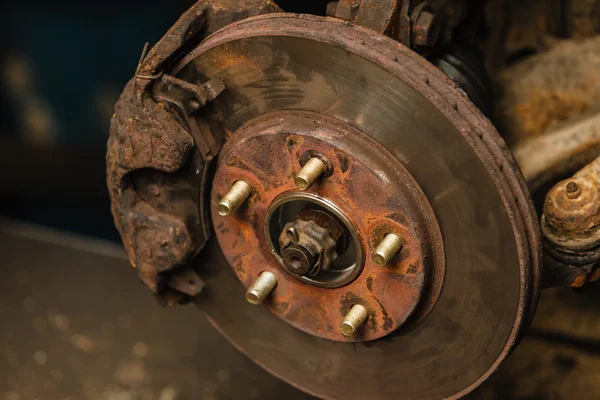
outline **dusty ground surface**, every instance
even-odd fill
[[[130,268],[119,245],[96,242],[7,222],[0,221],[0,321],[0,400],[45,399],[49,400],[84,399],[96,400],[257,399],[307,399],[311,398],[265,373],[238,352],[212,328],[200,312],[192,306],[171,310],[160,309]],[[477,400],[498,399],[600,399],[600,321],[598,309],[600,294],[596,287],[578,295],[569,290],[545,290],[533,328],[520,346],[493,378],[469,398]]]
[[[197,309],[191,306],[170,310],[160,308],[132,270],[120,246],[85,240],[0,223],[0,294],[0,399],[5,400],[127,400],[224,399],[311,399],[256,367],[219,335]]]

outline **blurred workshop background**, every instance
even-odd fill
[[[132,76],[144,42],[156,42],[192,1],[115,1],[87,2],[74,0],[57,3],[38,0],[2,2],[1,23],[1,132],[0,147],[2,206],[2,215],[118,241],[110,216],[108,195],[105,189],[104,157],[110,119],[123,86]]]
[[[156,1],[131,1],[105,0],[99,2],[69,0],[58,3],[39,0],[1,2],[0,9],[1,34],[0,39],[0,167],[1,214],[7,216],[112,240],[119,240],[109,212],[108,194],[105,188],[105,148],[115,104],[126,82],[132,77],[145,42],[155,43],[194,1],[190,0]],[[324,2],[315,0],[314,13],[324,13]],[[281,1],[290,12],[299,6],[292,1]]]
[[[114,105],[125,83],[132,77],[145,41],[154,44],[190,4],[192,0],[140,0],[62,1],[23,0],[0,3],[0,322],[0,400],[151,399],[306,399],[310,398],[267,374],[230,346],[193,306],[170,310],[161,309],[130,270],[111,217],[105,183],[105,146]],[[473,395],[473,399],[600,399],[600,320],[596,306],[599,294],[592,286],[582,297],[565,288],[545,291],[533,328],[515,353],[494,377]],[[300,2],[287,1],[286,9],[293,12]],[[322,13],[322,2],[317,2],[314,13]]]

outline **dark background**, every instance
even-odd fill
[[[0,91],[1,97],[0,122],[0,211],[2,215],[118,241],[109,211],[109,202],[104,180],[104,156],[110,121],[116,101],[125,83],[132,77],[144,43],[157,41],[189,5],[191,1],[125,1],[105,0],[98,2],[78,1],[54,2],[28,1],[2,2],[0,16]]]

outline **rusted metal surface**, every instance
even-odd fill
[[[587,283],[598,279],[597,267],[600,260],[600,158],[597,159],[570,178],[557,184],[547,195],[544,206],[544,213],[541,220],[542,230],[547,243],[544,247],[546,254],[546,271],[544,275],[544,283],[550,286],[565,286],[577,288],[581,287]]]
[[[583,40],[581,31],[588,31],[595,23],[592,1],[582,0],[562,1],[544,0],[532,2],[510,0],[491,2],[497,11],[489,13],[488,22],[496,39],[487,43],[487,64],[497,77],[497,85],[503,89],[496,114],[495,121],[501,133],[508,141],[520,165],[533,194],[546,190],[560,180],[571,175],[594,159],[600,150],[598,138],[598,78],[600,70],[596,55],[600,50],[600,42],[596,37]]]
[[[176,78],[169,75],[164,74],[156,83],[153,87],[153,94],[152,96],[155,101],[160,102],[174,106],[180,114],[183,120],[187,122],[190,115],[191,115],[199,110],[225,90],[223,83],[217,79],[212,79],[200,85],[190,83]]]
[[[591,38],[584,40],[542,41],[547,44],[539,49],[540,53],[529,57],[505,70],[499,77],[499,84],[505,89],[497,111],[498,126],[512,148],[532,191],[536,190],[574,173],[596,157],[600,148],[599,134],[600,130],[598,114],[600,103],[597,94],[600,89],[600,63],[596,55],[600,50],[600,38]]]
[[[600,157],[580,171],[571,178],[559,183],[548,193],[544,206],[544,214],[542,218],[542,229],[545,237],[560,248],[573,251],[588,250],[597,246],[600,242]]]
[[[429,51],[442,42],[447,43],[454,37],[456,28],[468,14],[469,2],[475,3],[480,0],[438,0],[434,1],[428,0],[341,0],[330,2],[327,7],[327,16],[342,19],[373,30],[390,37],[399,42],[418,51]]]
[[[582,43],[568,42],[560,43],[548,52],[533,56],[503,73],[502,83],[506,91],[501,108],[501,120],[508,130],[518,137],[529,137],[542,135],[557,124],[580,118],[593,106],[595,94],[600,84],[597,79],[600,64],[592,55],[597,54],[600,44],[600,40],[592,39]]]
[[[243,7],[236,0],[221,0],[217,2],[208,0],[200,0],[195,3],[173,26],[154,47],[150,50],[145,58],[141,60],[136,72],[138,85],[143,89],[147,89],[160,74],[171,69],[180,59],[184,55],[205,37],[227,25],[237,20],[257,15],[281,11],[277,5],[270,0],[246,0]]]
[[[428,3],[424,2],[416,6],[412,14],[413,25],[412,30],[412,45],[419,47],[434,47],[439,41],[441,33],[441,23],[439,14],[436,19],[436,14],[428,9]]]
[[[330,118],[310,113],[289,112],[268,115],[241,128],[227,144],[220,157],[213,189],[213,215],[217,236],[227,258],[245,287],[249,287],[261,272],[268,270],[277,276],[278,286],[264,303],[272,312],[292,325],[313,335],[338,341],[369,341],[387,335],[404,323],[414,310],[426,285],[429,269],[441,267],[430,262],[442,258],[441,248],[432,249],[429,243],[439,243],[440,238],[431,238],[427,232],[435,230],[429,226],[435,219],[418,187],[399,162],[378,145],[363,134]],[[353,222],[366,254],[370,254],[387,233],[394,233],[403,239],[403,253],[386,267],[379,267],[367,257],[362,275],[348,285],[335,289],[321,288],[308,285],[286,271],[273,255],[267,239],[263,235],[268,207],[280,195],[295,190],[294,177],[301,167],[300,157],[309,150],[320,152],[332,162],[334,174],[312,186],[311,192],[327,199],[339,206]],[[247,205],[231,218],[219,216],[216,210],[217,201],[233,182],[240,179],[250,183],[254,192]],[[339,323],[354,304],[361,304],[370,311],[369,322],[352,337],[344,337],[339,330]],[[265,154],[273,155],[265,160]]]
[[[169,288],[169,283],[175,278],[169,274],[191,273],[175,267],[188,264],[210,237],[207,209],[203,204],[210,159],[216,154],[218,144],[205,124],[195,119],[187,124],[176,111],[164,106],[165,95],[152,98],[151,86],[158,78],[163,88],[171,88],[179,82],[179,87],[194,89],[194,85],[176,79],[165,74],[186,52],[206,35],[239,18],[278,10],[277,6],[267,0],[246,2],[249,8],[242,10],[235,1],[222,1],[217,4],[207,1],[200,1],[181,17],[167,33],[148,53],[144,52],[134,78],[127,85],[116,107],[112,122],[107,154],[107,182],[112,202],[112,212],[132,264],[136,268],[143,282],[157,295],[164,294],[163,303],[171,304],[188,299],[177,287]],[[198,109],[204,103],[219,94],[223,89],[219,82],[211,81],[210,85],[196,91],[189,105],[178,104],[184,109],[184,117]]]
[[[506,62],[512,64],[499,75],[499,84],[504,87],[497,118],[501,131],[510,143],[532,193],[544,195],[548,188],[560,181],[548,194],[541,223],[546,239],[544,245],[545,260],[543,281],[545,286],[580,287],[597,278],[595,265],[597,258],[593,236],[589,232],[594,230],[593,213],[588,202],[586,184],[579,185],[578,179],[562,181],[596,158],[600,150],[600,103],[597,96],[600,67],[596,55],[600,49],[598,37],[582,40],[579,28],[573,25],[577,11],[586,1],[570,1],[569,6],[559,10],[556,2],[546,1],[526,3],[511,2],[509,15],[514,15],[505,44]],[[579,21],[580,28],[586,30],[593,18],[588,12],[586,24]],[[541,23],[531,24],[535,15]],[[567,190],[576,183],[580,189]]]
[[[368,28],[391,37],[398,37],[398,32],[399,16],[401,4],[411,2],[408,0],[340,0],[329,3],[327,12],[329,16],[339,18]]]
[[[600,153],[600,112],[586,117],[582,118],[570,124],[539,136],[527,139],[518,143],[513,149],[515,156],[532,192],[536,191],[545,185],[572,174],[595,157]]]
[[[512,350],[535,308],[539,287],[541,249],[538,223],[524,182],[509,151],[490,124],[458,89],[436,69],[403,47],[366,29],[310,16],[274,15],[243,21],[210,37],[181,63],[179,77],[218,76],[229,89],[213,103],[219,112],[210,121],[229,135],[246,122],[265,113],[290,108],[325,113],[348,122],[366,132],[402,160],[430,200],[444,234],[447,269],[443,292],[427,317],[412,325],[368,346],[357,344],[350,348],[304,334],[262,309],[243,307],[243,289],[230,267],[220,268],[224,261],[218,249],[208,247],[206,276],[214,285],[227,288],[227,293],[216,290],[200,304],[223,333],[259,364],[307,391],[321,396],[373,394],[378,398],[395,398],[400,394],[416,398],[460,397],[486,379]],[[248,326],[261,331],[260,337],[246,337]],[[361,367],[352,365],[360,351]],[[347,377],[361,375],[360,385]],[[324,377],[318,383],[308,378],[316,375]],[[373,373],[381,368],[390,374]],[[464,249],[479,249],[477,255]],[[310,363],[302,362],[309,354]],[[284,356],[278,349],[286,349]],[[310,58],[299,56],[310,53]]]
[[[111,136],[108,144],[107,167],[108,182],[112,201],[112,212],[133,266],[137,268],[141,278],[155,293],[159,290],[158,275],[176,265],[185,264],[206,238],[197,236],[195,232],[201,232],[194,223],[200,218],[198,207],[191,198],[172,199],[172,193],[182,190],[194,191],[194,187],[186,181],[183,167],[191,156],[194,145],[192,138],[171,115],[157,104],[146,93],[138,96],[133,82],[130,82],[116,107],[116,111],[111,126]]]

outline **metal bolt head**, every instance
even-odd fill
[[[297,276],[303,276],[308,274],[313,268],[317,262],[318,257],[313,256],[306,248],[296,245],[291,245],[282,251],[282,260],[285,267],[289,272]]]
[[[246,295],[246,299],[249,303],[257,305],[261,304],[268,295],[274,290],[277,285],[277,280],[276,276],[272,273],[267,271],[263,271],[255,281],[251,287],[247,290]]]
[[[324,162],[317,158],[310,158],[309,160],[295,178],[295,183],[298,188],[302,190],[307,190],[326,172],[327,166]]]
[[[566,189],[566,193],[568,198],[571,199],[576,199],[580,197],[581,195],[581,190],[577,183],[576,183],[572,181],[567,184]]]
[[[220,201],[217,206],[217,212],[222,216],[228,216],[232,214],[249,198],[252,193],[252,187],[247,183],[243,181],[236,181],[230,190]]]
[[[414,24],[413,29],[413,39],[414,45],[419,46],[432,47],[436,45],[440,36],[440,32],[439,25],[436,20],[434,13],[427,11],[421,11]]]
[[[364,306],[360,305],[354,305],[350,310],[340,325],[340,330],[343,335],[349,337],[353,336],[356,332],[367,320],[369,315],[367,310]]]
[[[332,1],[328,3],[326,7],[326,16],[331,17],[335,17],[336,11],[336,10],[338,3],[337,1]]]
[[[393,234],[387,234],[382,241],[377,247],[372,257],[373,261],[379,266],[383,266],[387,265],[394,256],[401,250],[403,246],[401,240],[397,235]]]

